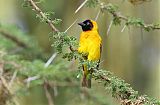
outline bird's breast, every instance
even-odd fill
[[[98,46],[100,49],[101,39],[97,31],[91,32],[93,31],[88,31],[90,32],[82,32],[80,36],[80,38],[78,52],[83,53],[89,53],[91,49],[92,49],[96,48],[96,50]]]

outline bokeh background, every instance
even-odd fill
[[[97,21],[99,27],[99,31],[103,41],[103,51],[101,60],[103,61],[101,67],[111,71],[116,75],[132,85],[132,87],[140,92],[140,94],[146,94],[149,96],[154,97],[160,99],[160,31],[158,30],[147,32],[144,31],[140,28],[132,27],[126,28],[122,33],[121,31],[124,26],[124,23],[120,26],[112,26],[108,36],[107,31],[109,25],[112,18],[110,14],[106,13],[101,13]],[[0,0],[0,22],[7,24],[13,24],[20,28],[23,32],[27,33],[35,38],[38,42],[41,47],[47,54],[46,59],[54,52],[54,48],[50,47],[52,42],[49,41],[49,37],[50,29],[47,24],[42,23],[35,17],[35,13],[29,8],[25,8],[22,6],[23,0]],[[45,11],[52,11],[56,12],[53,18],[58,18],[62,19],[62,23],[56,26],[59,30],[63,31],[69,27],[73,22],[76,18],[80,22],[86,19],[95,19],[99,8],[87,8],[84,6],[79,12],[75,14],[75,11],[78,7],[84,0],[46,0],[38,5]],[[132,16],[142,18],[147,23],[160,22],[160,0],[155,0],[138,5],[134,5],[127,1],[119,0],[105,0],[106,3],[111,2],[119,6],[119,10],[123,14],[127,16]],[[42,89],[37,87],[30,90],[33,94],[24,97],[23,101],[27,103],[24,105],[46,105],[45,97]],[[59,89],[61,97],[56,98],[57,105],[67,105],[61,101],[67,100],[71,102],[71,98],[76,96],[68,96],[70,91],[67,92],[62,89]],[[70,35],[76,36],[78,39],[81,29],[77,24],[73,24],[75,25],[68,31],[69,36]],[[94,88],[98,87],[98,84],[95,84]],[[104,90],[99,90],[103,93]],[[111,104],[113,100],[112,99]]]

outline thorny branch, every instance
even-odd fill
[[[59,31],[54,25],[51,20],[47,18],[47,17],[43,12],[36,4],[33,0],[26,0],[29,2],[33,9],[31,9],[37,12],[37,13],[41,15],[45,20],[46,18],[46,21],[54,33],[55,32],[59,32]],[[74,50],[72,46],[70,45],[69,49],[72,51],[77,51],[75,50]]]
[[[33,9],[31,9],[37,12],[37,13],[41,15],[45,20],[46,18],[46,21],[50,27],[51,27],[52,31],[57,32],[59,31],[53,24],[51,20],[47,18],[47,17],[42,11],[36,4],[33,0],[26,0],[29,2]]]
[[[123,15],[118,12],[114,11],[115,12],[109,12],[114,16],[112,17],[118,18],[127,22],[129,21],[129,18]],[[156,29],[160,29],[160,27],[158,27],[153,24],[148,24],[144,23],[144,24],[139,27],[141,27],[145,29],[147,28]]]
[[[133,95],[134,95],[135,91],[132,89],[130,90],[125,91],[125,93],[117,92],[116,94],[116,98],[120,101],[121,105],[143,105],[147,103],[149,105],[160,105],[158,104],[154,104],[150,103],[148,99],[144,96],[138,96],[137,95],[136,100],[132,100],[128,98]],[[105,86],[107,84],[105,83],[112,84],[112,82],[111,78],[106,75],[105,73],[105,76],[103,72],[102,75],[100,72],[100,75],[98,70],[97,72],[93,73],[93,78],[95,78],[95,80],[103,81]]]
[[[116,10],[114,6],[116,6],[110,3],[106,4],[102,2],[99,0],[98,6],[99,5],[102,12],[106,10],[108,12],[111,14],[112,14],[113,18],[116,19],[125,21],[127,23],[129,22],[131,18],[128,17],[123,15],[118,11]],[[135,26],[140,27],[147,30],[148,29],[153,29],[151,30],[160,29],[160,25],[158,24],[147,24],[143,22],[137,22],[137,25]],[[127,24],[129,25],[130,25],[132,24]]]

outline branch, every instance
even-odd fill
[[[100,6],[101,12],[107,11],[108,12],[113,16],[114,23],[116,24],[120,24],[121,20],[125,21],[126,23],[126,25],[132,25],[143,28],[144,30],[148,31],[153,30],[157,30],[155,29],[159,30],[160,28],[160,24],[148,24],[144,23],[144,21],[142,19],[133,17],[129,17],[122,15],[118,10],[117,12],[117,7],[114,5],[110,3],[106,4],[103,2],[99,1],[98,5]]]
[[[52,30],[52,31],[57,32],[59,31],[54,25],[50,19],[48,19],[48,18],[36,4],[33,0],[26,0],[29,2],[33,9],[31,9],[35,11],[42,16],[46,21]]]
[[[11,35],[11,34],[6,32],[2,30],[0,30],[0,34],[9,39],[15,43],[19,46],[24,48],[28,48],[28,46],[23,42],[19,40],[15,37],[13,36],[15,35]]]
[[[51,94],[49,92],[48,88],[48,84],[46,83],[44,83],[44,88],[47,100],[48,100],[48,105],[54,105]]]
[[[100,81],[99,82],[104,84],[104,87],[106,87],[106,89],[111,90],[109,91],[113,94],[111,95],[116,98],[120,101],[121,105],[160,105],[160,101],[156,100],[157,99],[152,99],[148,97],[145,95],[143,95],[139,96],[137,91],[133,90],[131,86],[130,88],[130,84],[123,82],[125,81],[115,76],[111,73],[109,71],[101,70],[95,70],[94,74],[93,72],[93,77],[96,81]]]
[[[60,32],[54,25],[52,22],[44,13],[36,4],[33,0],[27,0],[30,4],[33,9],[31,9],[37,12],[37,14],[38,14],[42,16],[42,18],[44,18],[54,33],[55,32]],[[72,51],[77,51],[75,50],[74,50],[72,46],[70,45],[69,49]],[[75,21],[71,26],[77,21],[76,19]],[[69,28],[70,28],[70,27],[69,26]],[[67,28],[67,30],[68,30],[68,29]],[[66,32],[66,31],[65,30],[65,32]]]
[[[113,11],[114,12],[109,12],[111,13],[113,17],[118,18],[125,21],[126,22],[127,22],[131,19],[125,16],[120,14],[119,12]],[[140,27],[141,27],[145,29],[149,28],[154,29],[160,29],[160,27],[156,27],[159,25],[149,24],[144,23],[139,26]]]
[[[144,3],[145,2],[149,2],[153,0],[127,0],[130,2],[135,5]]]

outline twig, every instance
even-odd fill
[[[54,105],[52,97],[50,93],[49,94],[48,85],[47,83],[44,83],[44,88],[46,97],[48,101],[48,105]]]
[[[109,34],[110,30],[113,23],[113,20],[111,20],[111,21],[108,28],[107,33],[107,37]]]
[[[130,2],[134,5],[141,4],[145,2],[149,2],[153,0],[127,0]]]
[[[113,12],[112,15],[117,17],[125,21],[128,21],[130,19],[128,18],[127,17],[122,15],[117,12]],[[151,24],[147,24],[145,23],[142,25],[138,27],[146,28],[150,27],[152,29],[160,29],[160,27],[155,27],[155,25]]]
[[[52,31],[57,32],[59,31],[54,25],[50,19],[48,19],[48,18],[42,11],[35,3],[33,0],[27,0],[30,4],[32,7],[34,11],[38,12],[38,14],[40,14],[46,21],[50,27],[51,27]]]
[[[0,81],[1,79],[2,84],[8,92],[9,95],[10,93],[10,96],[13,96],[13,93],[11,89],[10,89],[8,84],[7,83],[7,82],[3,76],[0,76]],[[19,104],[16,97],[13,97],[13,102],[16,104],[14,105],[19,105]]]
[[[6,32],[2,30],[0,30],[1,35],[2,35],[7,38],[14,42],[15,43],[19,46],[25,48],[29,47],[23,42],[19,40],[15,37],[13,36],[15,35],[11,35],[11,34]]]
[[[40,78],[40,76],[39,75],[35,75],[37,76],[30,77],[24,80],[24,82],[28,83],[27,84],[27,88],[28,87],[30,86],[30,82],[36,80]]]
[[[0,79],[3,85],[7,90],[9,94],[13,95],[13,92],[10,90],[8,85],[7,82],[3,76],[1,76]]]
[[[86,0],[76,9],[75,13],[76,13],[86,4],[88,0]]]
[[[13,82],[15,79],[17,75],[17,71],[18,73],[17,69],[13,74],[13,75],[9,83],[9,87],[12,87],[10,86],[14,83]]]

